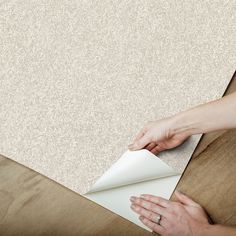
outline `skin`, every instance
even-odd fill
[[[139,132],[136,136],[132,144],[129,145],[129,150],[134,151],[144,148],[157,155],[162,151],[176,147],[181,144],[189,137],[195,134],[208,133],[214,131],[236,128],[236,93],[233,93],[220,99],[193,108],[179,113],[173,116],[165,118],[160,120],[148,122]],[[130,198],[131,202],[131,209],[140,215],[140,220],[149,228],[163,236],[201,236],[236,235],[236,228],[219,225],[210,224],[207,214],[202,207],[184,194],[179,192],[174,192],[178,202],[170,201],[159,197],[146,194],[137,197],[133,196]],[[160,224],[156,223],[159,214],[162,216]]]

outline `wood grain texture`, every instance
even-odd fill
[[[9,236],[31,235],[38,236],[56,235],[60,236],[83,235],[150,235],[152,234],[140,228],[135,225],[64,187],[45,177],[3,156],[0,156],[0,235]],[[177,187],[177,188],[190,196],[205,207],[211,216],[214,222],[229,225],[236,225],[236,164],[235,160],[236,152],[236,130],[211,133],[203,136],[186,170]],[[236,80],[234,76],[226,93],[236,91]]]

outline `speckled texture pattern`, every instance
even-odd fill
[[[235,53],[236,43],[235,1],[122,1],[64,1],[33,1],[29,0],[17,1],[0,1],[0,153],[41,173],[79,193],[84,193],[124,152],[136,133],[145,122],[163,117],[222,96],[222,95],[234,72],[236,63]],[[179,149],[161,154],[160,158],[179,171],[183,170],[198,141],[199,136],[194,137]]]

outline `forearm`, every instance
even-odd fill
[[[204,229],[203,230],[201,233],[202,236],[225,236],[223,235],[231,236],[235,236],[236,234],[236,227],[232,227],[220,225],[215,224],[217,225],[210,225],[208,228]]]
[[[171,118],[173,120],[172,131],[174,133],[180,133],[184,132],[190,135],[203,133],[207,133],[213,131],[219,130],[236,128],[236,93],[232,93],[234,94],[229,95],[217,100],[201,105],[180,113],[176,115]]]

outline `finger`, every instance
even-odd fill
[[[175,191],[175,195],[180,202],[186,205],[195,206],[199,206],[199,204],[194,201],[190,198],[184,194],[180,192],[177,190]]]
[[[163,148],[158,145],[157,145],[149,152],[151,152],[156,155],[157,154],[166,149]]]
[[[129,149],[133,151],[138,150],[143,148],[152,141],[151,140],[151,139],[146,133],[142,138],[135,142],[133,143],[135,144],[129,145]]]
[[[138,214],[145,217],[146,218],[156,223],[160,222],[159,221],[160,214],[155,213],[152,211],[150,211],[137,205],[133,204],[131,205],[131,209],[137,213]]]
[[[164,198],[148,194],[143,194],[140,196],[143,200],[144,199],[151,202],[159,205],[163,207],[170,207],[171,204],[169,200],[164,199]]]
[[[149,144],[144,148],[150,151],[156,146],[156,143],[153,142]]]
[[[150,127],[151,122],[150,122],[146,124],[139,132],[136,136],[134,140],[134,142],[138,141],[141,137],[143,137]]]
[[[143,137],[146,131],[143,129],[145,128],[141,129],[140,131],[135,138],[132,144],[128,145],[129,150],[132,150],[133,148],[134,143],[138,141],[141,137]]]
[[[136,197],[131,197],[131,202],[137,206],[138,211],[141,211],[140,207],[141,208],[145,208],[147,210],[151,211],[160,215],[167,216],[168,216],[168,211],[167,213],[166,208],[164,208],[156,204],[146,200]]]
[[[170,221],[168,221],[166,217],[162,216],[161,215],[161,220],[159,221],[159,225],[160,225],[165,229],[170,229]]]
[[[144,135],[146,131],[146,129],[144,128],[140,130],[140,131],[135,138],[134,141],[135,142],[141,138],[143,135],[144,137]]]
[[[165,229],[161,226],[157,224],[142,216],[139,217],[139,218],[142,223],[155,232],[161,235],[163,235],[165,231]]]

